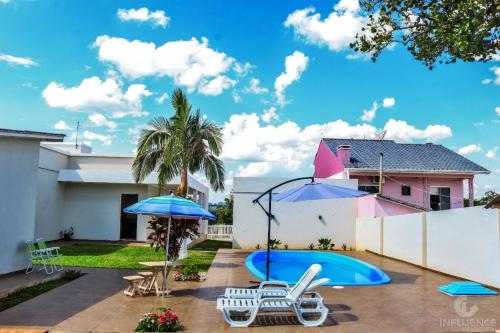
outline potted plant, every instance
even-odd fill
[[[60,239],[67,241],[72,239],[74,234],[74,230],[73,227],[70,227],[70,229],[65,229],[61,231],[60,232]]]

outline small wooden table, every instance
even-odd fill
[[[158,287],[158,283],[157,281],[159,276],[163,276],[163,269],[165,265],[165,261],[155,261],[153,262],[139,262],[139,264],[151,269],[153,273],[153,276],[151,280],[145,288],[144,292],[152,292],[154,286],[157,297],[158,296],[163,294],[167,295],[171,292],[167,288],[166,290],[162,289],[163,287],[163,283],[161,288]],[[167,279],[173,264],[171,261],[167,261]],[[166,281],[165,284],[166,287]]]

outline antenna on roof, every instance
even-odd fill
[[[377,140],[383,140],[385,137],[387,133],[387,130],[383,129],[385,130],[380,131],[382,132],[376,133],[375,138]]]
[[[77,121],[76,133],[75,140],[75,148],[78,149],[78,143],[79,127],[79,121]]]

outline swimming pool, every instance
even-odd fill
[[[328,278],[332,281],[327,285],[336,286],[357,286],[376,285],[390,283],[391,279],[388,275],[378,268],[363,261],[337,253],[317,251],[282,251],[272,250],[270,256],[270,280],[279,280],[294,284],[312,264],[317,263],[322,265],[322,270],[318,278]],[[252,274],[265,281],[266,271],[266,251],[258,251],[249,255],[246,260],[246,266]]]

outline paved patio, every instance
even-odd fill
[[[244,260],[248,252],[237,250],[220,250],[210,268],[207,281],[202,283],[172,281],[170,285],[174,291],[172,297],[166,298],[166,305],[178,313],[186,330],[192,332],[220,332],[224,331],[239,332],[335,332],[437,332],[494,331],[500,327],[500,297],[476,297],[466,299],[464,314],[473,314],[468,317],[459,315],[455,309],[455,299],[437,292],[435,287],[451,282],[452,278],[397,261],[364,252],[346,252],[346,254],[374,264],[390,275],[393,281],[389,285],[365,287],[347,287],[341,290],[324,287],[319,289],[331,311],[325,326],[317,329],[305,329],[291,316],[264,316],[259,318],[256,326],[245,329],[231,329],[223,320],[221,313],[215,309],[215,299],[229,286],[249,286],[249,280],[256,279],[245,269]],[[154,307],[162,305],[160,297],[125,297],[122,292],[125,285],[121,277],[132,272],[127,270],[84,269],[88,274],[83,277],[20,305],[0,313],[0,325],[40,327],[56,331],[67,331],[132,332],[140,316]]]

